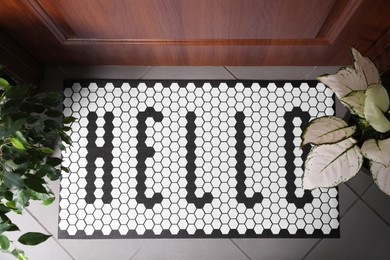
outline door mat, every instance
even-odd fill
[[[312,118],[334,114],[334,101],[332,92],[316,81],[229,81],[153,80],[78,80],[65,82],[64,97],[64,112],[66,116],[74,116],[79,120],[72,124],[71,138],[74,144],[62,155],[71,172],[64,174],[61,181],[59,223],[59,238],[91,239],[98,238],[220,238],[302,237],[339,237],[338,190],[334,188],[309,191],[301,188],[303,162],[311,147],[300,148],[302,130]]]

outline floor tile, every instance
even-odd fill
[[[92,240],[88,239],[84,240],[68,239],[70,240],[61,239],[60,241],[63,246],[74,256],[76,260],[127,260],[137,252],[148,240],[127,240],[123,239],[99,240]]]
[[[151,260],[155,259],[164,260],[164,259],[171,260],[181,259],[190,260],[200,260],[198,259],[207,260],[207,259],[214,260],[249,260],[229,239],[172,239],[170,240],[154,239],[148,242],[131,260]]]
[[[370,187],[368,191],[364,194],[363,199],[365,201],[389,224],[390,224],[390,197],[385,194],[378,188],[376,184],[375,184]]]
[[[385,259],[389,259],[389,251],[388,247],[390,243],[390,227],[385,223],[369,208],[361,201],[358,201],[341,221],[341,239],[325,239],[321,241],[307,257],[305,260],[316,260],[327,259],[342,260],[347,259],[362,260],[373,259],[378,260]]]
[[[305,79],[312,80],[310,79],[315,79],[320,76],[326,74],[333,74],[337,72],[340,68],[340,66],[316,66],[306,77]]]
[[[362,172],[366,170],[361,170],[351,179],[346,183],[349,187],[355,191],[359,196],[363,195],[367,190],[373,183],[373,181],[372,176],[369,175],[364,172]]]
[[[344,216],[351,206],[358,198],[358,196],[348,187],[344,184],[342,184],[338,186],[339,194],[339,208],[340,216]]]
[[[234,242],[252,259],[273,259],[277,260],[282,259],[301,259],[314,245],[319,239],[235,239]],[[351,206],[358,198],[354,192],[344,184],[339,186],[339,205],[340,215],[343,216]]]
[[[46,66],[45,69],[45,76],[40,85],[44,89],[50,91],[62,91],[64,79],[139,79],[149,71],[153,67],[145,66]]]
[[[29,208],[28,206],[28,211],[48,230],[56,237],[58,233],[58,224],[59,202],[59,180],[54,182],[49,182],[49,186],[53,192],[56,198],[54,202],[50,205],[46,206],[42,205],[42,203],[35,201],[31,201]]]
[[[92,259],[97,260],[104,259],[128,259],[134,255],[133,259],[249,259],[229,240],[201,240],[197,239],[189,240],[125,240],[62,240],[58,241],[77,259]],[[67,78],[122,78],[126,75],[130,78],[138,78],[145,74],[145,79],[233,79],[232,75],[222,67],[154,67],[132,68],[132,70],[113,68],[106,70],[94,67],[90,68],[82,67],[82,71],[78,71],[76,67],[57,67],[51,69],[46,76],[44,84],[52,90],[56,88],[62,90],[62,79]],[[335,248],[339,252],[343,252],[343,247],[348,249],[358,247],[360,253],[349,255],[358,257],[352,259],[364,259],[358,256],[368,256],[372,241],[376,242],[383,237],[390,237],[389,230],[377,216],[366,206],[359,202],[346,215],[341,224],[342,239],[323,240],[315,250],[309,255],[309,259],[323,259],[322,256],[327,256],[328,250]],[[317,239],[237,239],[233,241],[238,244],[243,251],[253,259],[299,259],[312,247]],[[234,75],[247,79],[260,79],[269,78],[274,73],[273,79],[292,79],[315,78],[314,74],[323,74],[320,69],[334,73],[339,67],[322,68],[304,67],[301,72],[293,68],[278,69],[274,70],[256,67],[228,67],[231,72],[236,68]],[[46,228],[56,236],[58,221],[58,200],[48,207],[38,207],[38,205],[31,205],[30,211]],[[378,195],[372,186],[363,198],[371,205],[378,202],[378,212],[386,217],[389,214],[386,199]],[[340,210],[342,216],[358,198],[346,185],[340,185]],[[372,179],[360,172],[357,177],[348,183],[358,194],[362,194],[371,185]],[[55,250],[64,251],[53,238],[46,243],[51,243],[49,248],[40,248],[40,258],[29,258],[33,259],[50,259],[46,255],[57,255]],[[59,184],[54,182],[51,186],[58,195]],[[383,253],[384,248],[381,243],[376,249]],[[56,259],[72,259],[65,253],[66,258],[61,258],[61,252]],[[378,238],[374,237],[373,232],[378,233]],[[336,257],[332,259],[349,259],[344,257],[340,258]],[[389,239],[383,239],[388,245]],[[352,242],[345,242],[345,237]],[[339,246],[337,241],[344,245]],[[332,243],[329,247],[325,248],[328,244]],[[322,250],[318,254],[316,250]],[[380,254],[378,259],[382,259]],[[377,259],[372,257],[367,259]]]
[[[293,259],[301,259],[305,254],[319,239],[234,239],[235,243],[252,259],[258,259],[273,260],[286,259],[284,260]]]
[[[292,80],[305,79],[306,75],[307,75],[312,71],[314,67],[310,66],[283,67],[279,66],[229,66],[225,67],[238,79],[259,80],[265,79],[270,80]]]
[[[141,78],[144,79],[201,79],[205,80],[222,79],[235,79],[224,67],[220,66],[160,66],[157,67],[153,67],[147,74]]]
[[[26,246],[19,243],[15,242],[19,249],[21,249],[25,251],[26,256],[28,256],[30,260],[52,260],[54,255],[56,260],[68,260],[73,259],[59,244],[53,236],[46,241],[36,246]],[[48,232],[42,228],[38,222],[27,212],[24,212],[23,215],[19,215],[13,214],[9,216],[13,221],[20,229],[23,232],[10,232],[8,237],[12,240],[16,241],[19,237],[21,235],[26,232],[40,232],[48,235]],[[6,255],[0,251],[0,259],[16,259],[15,257],[10,258],[10,255]]]
[[[58,242],[77,259],[92,259],[96,260],[119,259],[127,259],[135,253],[147,240],[127,240],[123,239],[119,240],[97,240],[85,239],[81,240],[71,239],[58,239]],[[34,217],[52,233],[54,237],[58,237],[58,223],[59,195],[59,181],[51,182],[49,186],[56,196],[56,199],[51,206],[43,206],[36,202],[34,202],[30,205],[29,210]]]

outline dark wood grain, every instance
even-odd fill
[[[40,80],[43,75],[43,66],[34,59],[14,42],[8,38],[5,34],[0,31],[0,63],[4,68],[7,74],[15,80],[19,82],[28,82],[34,84],[39,84]]]
[[[69,26],[75,32],[75,38],[86,39],[191,39],[314,39],[333,6],[335,0],[305,0],[295,1],[275,0],[269,1],[247,0],[243,1],[231,0],[199,0],[195,1],[181,0],[135,0],[129,1],[117,0],[107,1],[85,0],[68,0],[34,1],[29,1],[38,3],[47,13],[51,17],[55,19],[57,27],[66,28],[62,31],[69,31]],[[70,40],[74,35],[67,35]]]
[[[113,0],[109,1],[97,0],[23,0],[0,1],[0,29],[15,41],[32,56],[42,64],[115,65],[193,65],[274,66],[344,65],[351,64],[349,48],[351,45],[375,58],[378,63],[388,63],[388,47],[383,50],[373,47],[383,45],[382,41],[388,41],[388,37],[382,37],[390,29],[390,1],[386,0],[247,0]],[[387,69],[387,65],[381,65],[381,69]]]

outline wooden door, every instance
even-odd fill
[[[0,2],[0,31],[40,64],[131,65],[204,65],[271,66],[342,65],[351,63],[349,49],[352,45],[373,58],[381,70],[386,71],[390,66],[389,50],[390,24],[390,1],[385,0],[183,0],[8,0]]]

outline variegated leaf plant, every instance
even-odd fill
[[[361,168],[365,159],[369,161],[369,168],[375,182],[382,191],[390,196],[390,146],[389,95],[386,89],[381,83],[379,72],[372,61],[352,47],[352,53],[354,60],[354,66],[340,69],[336,74],[322,76],[317,79],[332,90],[343,105],[349,110],[357,125],[350,125],[342,119],[334,116],[326,116],[315,119],[311,122],[302,134],[302,146],[310,143],[312,147],[310,152],[306,159],[303,180],[303,189],[313,189],[323,187],[333,187],[348,180],[356,175]]]

